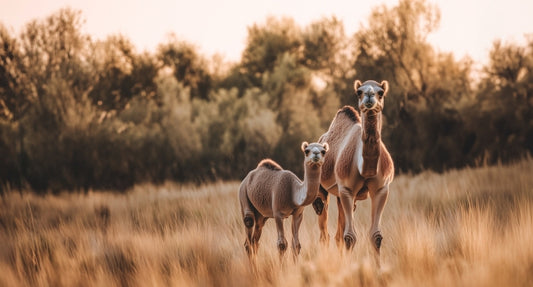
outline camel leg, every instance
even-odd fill
[[[250,201],[248,200],[246,188],[244,186],[246,185],[241,184],[239,191],[239,200],[241,208],[241,212],[243,217],[243,222],[245,226],[247,236],[244,244],[246,252],[250,255],[254,252],[253,248],[253,238],[252,240],[253,232],[253,228],[256,221],[256,217],[254,212],[254,208],[252,206]]]
[[[329,236],[327,223],[328,219],[328,215],[329,199],[328,192],[320,185],[320,191],[316,199],[313,204],[313,207],[318,215],[318,222],[320,233],[320,242],[327,244],[329,241]]]
[[[260,238],[262,233],[262,229],[268,218],[262,217],[263,216],[258,216],[256,222],[252,240],[253,248],[254,253],[257,253],[258,249],[259,241]]]
[[[252,215],[246,215],[244,218],[244,223],[246,231],[246,235],[247,235],[244,245],[246,251],[249,256],[253,254],[254,252],[254,241],[252,237],[253,237],[253,228],[255,220],[255,217]]]
[[[345,221],[343,238],[347,249],[352,249],[356,242],[356,238],[355,231],[353,225],[353,211],[354,197],[351,190],[344,186],[339,185],[339,194],[340,200],[344,215]]]
[[[312,204],[314,210],[317,215],[321,215],[325,207],[325,203],[328,199],[328,193],[320,184],[319,191],[319,192],[316,199],[315,200]]]
[[[250,255],[254,252],[254,242],[252,236],[253,238],[253,229],[256,222],[255,215],[251,212],[242,212],[244,213],[243,220],[245,226],[246,232],[246,236],[247,234],[246,240],[244,244],[246,252]]]
[[[375,192],[370,193],[372,203],[371,212],[372,222],[370,230],[370,239],[376,251],[377,262],[379,266],[379,258],[381,243],[383,238],[381,234],[380,227],[380,222],[384,206],[387,200],[388,194],[388,186],[384,186],[386,187],[381,188]]]
[[[277,244],[280,255],[283,255],[287,248],[287,241],[284,235],[283,219],[281,215],[280,214],[276,214],[274,215],[275,217],[276,225],[278,233],[278,239]]]
[[[301,249],[301,245],[299,241],[299,230],[303,217],[303,209],[302,212],[295,214],[292,215],[292,231],[293,235],[292,248],[295,256],[299,254]]]
[[[337,231],[335,237],[336,242],[339,249],[342,245],[343,241],[343,236],[345,225],[345,219],[344,212],[340,199],[340,197],[337,197],[338,217],[337,227]]]

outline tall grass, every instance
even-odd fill
[[[316,216],[310,207],[306,209],[300,235],[303,250],[296,263],[288,253],[281,262],[277,254],[275,225],[272,220],[266,224],[254,268],[250,263],[243,246],[245,235],[237,199],[238,182],[218,183],[200,186],[171,184],[136,186],[126,194],[96,192],[39,196],[28,192],[8,192],[2,196],[0,204],[0,278],[0,286],[286,286],[526,286],[533,282],[533,159],[529,158],[515,164],[453,170],[442,174],[427,172],[415,176],[403,175],[396,177],[382,220],[383,241],[382,250],[382,268],[378,271],[372,261],[372,248],[367,237],[370,220],[370,201],[359,202],[355,217],[358,240],[353,252],[338,250],[333,240],[326,246],[320,244]],[[332,199],[330,206],[330,234],[336,229],[336,205]],[[286,221],[286,233],[290,234],[290,221]]]

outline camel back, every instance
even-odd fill
[[[356,123],[361,122],[361,119],[359,113],[351,106],[346,105],[338,111],[336,117],[342,114],[346,116],[354,122]]]
[[[361,123],[361,119],[359,114],[353,107],[349,106],[345,106],[338,111],[329,128],[327,133],[322,136],[328,139],[324,138],[331,147],[331,143],[337,145],[336,141],[342,141],[345,136],[346,130],[350,129],[354,124]],[[319,142],[323,143],[322,137]]]
[[[257,167],[263,167],[272,170],[282,170],[282,168],[279,164],[274,161],[270,159],[264,159],[259,163]]]
[[[321,143],[328,142],[330,149],[326,155],[324,164],[322,170],[322,178],[327,179],[333,176],[335,160],[340,145],[347,135],[346,132],[356,124],[362,123],[359,113],[351,106],[344,106],[343,108],[339,109],[327,132],[320,137],[319,142]]]

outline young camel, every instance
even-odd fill
[[[327,222],[328,192],[336,196],[339,210],[337,232],[335,238],[339,244],[343,239],[347,249],[351,249],[355,245],[356,237],[352,221],[356,200],[363,200],[370,196],[372,202],[371,207],[371,221],[370,235],[377,257],[378,265],[382,237],[380,229],[380,223],[382,212],[386,202],[389,191],[389,186],[393,179],[394,169],[392,158],[381,140],[382,116],[382,110],[384,106],[384,99],[388,90],[388,81],[379,83],[370,80],[363,83],[355,81],[354,86],[358,100],[359,108],[362,113],[362,120],[356,110],[350,106],[346,106],[338,111],[327,132],[320,137],[319,142],[329,142],[330,150],[325,157],[321,181],[321,189],[319,195],[313,204],[314,209],[319,216],[319,225],[322,241],[328,241]]]
[[[311,143],[303,142],[301,148],[305,155],[304,164],[305,173],[303,183],[292,171],[284,170],[275,162],[269,159],[265,159],[258,164],[257,168],[248,173],[240,185],[239,196],[244,225],[246,229],[247,237],[244,245],[247,252],[250,256],[256,253],[263,226],[268,218],[275,218],[278,235],[277,246],[281,256],[287,250],[287,241],[284,235],[283,220],[292,214],[292,232],[293,236],[292,247],[295,255],[299,254],[301,248],[298,236],[299,228],[303,218],[303,211],[305,206],[311,204],[317,196],[319,190],[322,166],[324,162],[324,157],[329,147],[327,143]]]

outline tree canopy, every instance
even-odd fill
[[[239,62],[229,63],[201,55],[195,46],[172,35],[154,53],[138,52],[129,39],[122,35],[111,35],[103,40],[95,40],[82,32],[84,23],[81,11],[62,9],[46,18],[30,21],[17,36],[0,24],[0,179],[0,186],[30,187],[36,191],[95,188],[124,189],[143,181],[200,181],[240,179],[263,158],[270,157],[301,176],[303,169],[299,146],[302,141],[316,141],[327,128],[336,111],[344,105],[355,105],[353,80],[388,80],[391,87],[384,109],[383,140],[391,152],[398,171],[441,170],[486,162],[507,161],[519,158],[533,151],[533,37],[529,37],[524,46],[495,39],[488,63],[482,63],[481,73],[473,75],[474,62],[470,58],[457,59],[453,54],[440,52],[428,43],[427,37],[439,27],[440,13],[439,8],[423,0],[402,0],[395,6],[377,6],[355,35],[346,35],[342,21],[334,17],[325,17],[302,27],[289,18],[270,17],[249,27],[246,45]]]

